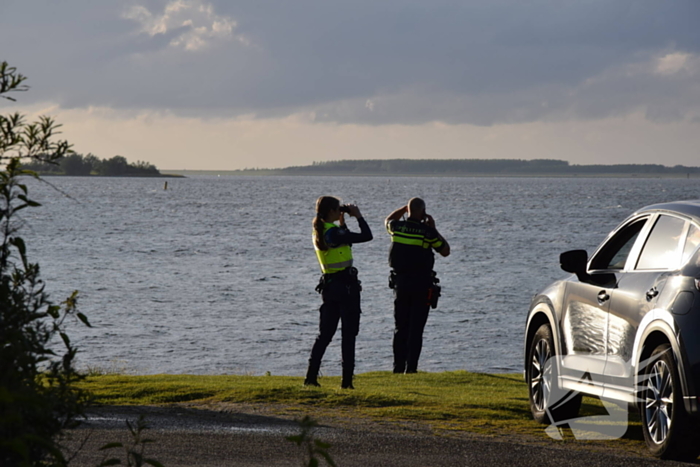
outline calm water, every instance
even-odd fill
[[[202,177],[169,180],[169,190],[163,191],[163,179],[97,178],[49,178],[50,182],[72,197],[65,197],[46,185],[32,184],[30,194],[44,206],[24,213],[30,258],[39,262],[53,300],[61,300],[76,288],[81,292],[80,309],[92,320],[92,330],[73,324],[69,334],[81,349],[80,365],[138,373],[255,374],[303,375],[317,327],[320,296],[313,290],[320,275],[310,239],[314,202],[320,194],[332,194],[359,205],[376,238],[372,242],[355,246],[354,253],[363,285],[363,315],[357,345],[357,372],[391,369],[392,293],[387,287],[389,238],[383,229],[384,216],[413,196],[424,197],[439,229],[451,244],[452,256],[435,260],[444,291],[438,309],[430,312],[420,369],[431,371],[463,369],[492,372],[521,371],[524,318],[532,295],[549,281],[566,276],[558,267],[558,253],[573,248],[593,249],[617,223],[638,207],[659,202],[700,197],[697,180],[468,178]],[[333,376],[340,373],[339,334],[327,351],[322,371]]]

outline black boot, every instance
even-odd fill
[[[318,363],[312,362],[310,359],[304,384],[304,386],[308,386],[321,387],[317,380],[318,375],[320,367],[320,362]]]
[[[342,379],[341,388],[346,389],[354,389],[353,382],[353,370],[345,370],[344,368]]]

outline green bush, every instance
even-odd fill
[[[87,318],[77,311],[77,291],[59,305],[51,302],[47,296],[38,265],[29,261],[25,243],[19,235],[20,227],[17,217],[19,211],[40,205],[28,198],[28,188],[22,181],[28,177],[39,178],[36,173],[22,169],[21,162],[54,163],[72,152],[67,141],[54,139],[58,126],[50,117],[40,117],[37,122],[27,123],[23,115],[16,113],[6,116],[0,115],[0,164],[6,167],[0,171],[0,466],[62,466],[67,464],[59,444],[59,436],[63,429],[75,426],[86,405],[86,394],[73,385],[81,378],[73,367],[76,351],[65,331],[65,319],[75,318],[89,326]],[[0,97],[15,101],[5,93],[27,90],[23,76],[5,62],[0,65]]]

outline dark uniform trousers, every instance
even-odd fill
[[[309,362],[310,371],[317,375],[323,356],[337,329],[339,321],[342,321],[341,333],[342,341],[341,345],[343,374],[352,374],[355,364],[355,343],[359,330],[360,316],[361,312],[360,305],[360,285],[356,276],[344,275],[330,281],[324,288],[322,292],[323,303],[320,308],[320,320],[319,333],[313,345]]]
[[[423,334],[429,313],[428,290],[432,284],[431,271],[421,273],[396,273],[394,291],[395,296],[394,307],[395,330],[393,340],[394,364],[394,373],[413,373],[417,372],[418,362],[422,348]]]

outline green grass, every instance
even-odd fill
[[[334,413],[387,421],[414,421],[424,423],[436,430],[456,430],[493,435],[508,435],[517,434],[545,438],[544,427],[532,420],[529,408],[526,384],[520,374],[485,374],[457,371],[438,373],[421,373],[410,375],[397,375],[387,372],[375,372],[358,375],[355,379],[355,390],[340,390],[340,377],[324,377],[320,379],[321,388],[303,387],[301,377],[224,375],[216,376],[172,375],[133,376],[114,374],[88,376],[81,386],[92,393],[96,403],[110,405],[146,405],[180,403],[210,404],[219,402],[226,403],[265,404],[278,407],[286,413]],[[581,416],[606,414],[599,401],[593,398],[584,398]],[[639,439],[634,427],[639,423],[632,420],[631,440]]]

